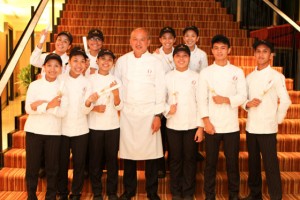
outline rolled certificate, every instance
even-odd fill
[[[44,43],[45,42],[46,36],[43,34],[40,39],[39,43]],[[50,28],[50,23],[48,23],[46,28],[45,30],[47,33]]]
[[[85,36],[82,38],[83,40],[84,49],[87,55],[88,52],[87,39]]]
[[[118,85],[114,85],[113,87],[109,87],[102,89],[102,90],[97,92],[98,95],[100,96],[111,91],[116,89],[120,87],[120,84],[116,84]]]

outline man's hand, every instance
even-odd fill
[[[219,95],[215,95],[217,96],[213,96],[212,98],[214,102],[214,103],[219,104],[230,104],[230,101],[228,97],[224,97]]]
[[[47,101],[43,100],[38,100],[30,104],[31,108],[33,111],[37,111],[37,107],[44,103],[47,103]]]
[[[152,132],[153,130],[152,134],[156,133],[160,128],[161,126],[161,120],[159,116],[154,116],[154,118],[151,126]]]
[[[204,131],[209,134],[211,135],[215,134],[215,129],[213,124],[211,123],[209,118],[208,117],[204,117],[206,118],[203,118],[204,126]]]
[[[198,143],[204,140],[204,138],[203,127],[199,127],[196,132],[194,139],[194,141]]]
[[[256,98],[252,99],[251,101],[247,102],[246,107],[247,108],[256,107],[260,105],[261,102],[262,101]]]
[[[106,109],[106,105],[96,105],[98,106],[94,106],[94,109],[93,107],[92,111],[100,113],[104,113]]]
[[[170,115],[172,115],[176,113],[177,109],[177,104],[172,104],[170,107],[170,109],[168,113]]]

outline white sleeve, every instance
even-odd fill
[[[36,46],[30,57],[30,64],[36,67],[41,68],[43,67],[44,62],[45,58],[47,55],[47,53],[43,54],[42,53],[42,49],[40,49],[37,47]]]
[[[41,109],[39,110],[37,109],[36,111],[32,110],[31,105],[33,103],[39,99],[36,99],[36,95],[38,91],[36,87],[34,86],[36,86],[35,82],[32,82],[29,86],[28,90],[27,91],[25,105],[25,110],[27,114],[42,114]]]
[[[277,111],[277,118],[278,124],[281,124],[283,121],[286,115],[288,109],[291,103],[291,101],[288,93],[286,87],[285,83],[285,79],[284,75],[280,74],[280,76],[276,80],[275,85],[278,97],[280,100]]]

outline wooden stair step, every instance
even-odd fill
[[[100,27],[104,26],[125,27],[151,27],[155,26],[159,27],[163,27],[167,25],[173,27],[179,27],[183,28],[189,25],[190,25],[190,23],[184,20],[179,20],[174,21],[164,20],[156,19],[158,20],[122,20],[122,19],[111,21],[113,20],[97,19],[68,19],[60,18],[58,23],[59,25],[84,26],[88,24],[91,26],[96,26]],[[233,29],[238,29],[239,27],[239,23],[231,21],[213,22],[197,21],[195,21],[192,23],[200,29],[205,28],[210,28],[214,29],[221,28],[226,29],[224,28]]]
[[[68,1],[67,4],[64,4],[64,10],[82,10],[89,11],[94,9],[92,8],[98,9],[96,10],[103,9],[103,6],[130,6],[134,8],[137,6],[140,7],[146,7],[144,6],[151,7],[158,7],[156,6],[169,8],[184,7],[212,7],[210,8],[217,7],[221,7],[221,3],[220,2],[210,1],[156,1],[152,2],[155,4],[151,5],[148,4],[143,1],[127,1],[121,0],[123,1],[112,1],[114,2],[108,1],[98,1],[94,4],[92,6],[89,4],[85,3],[81,1],[76,2]]]
[[[73,11],[63,11],[61,14],[61,18],[72,18],[76,19],[87,18],[116,19],[122,19],[133,20],[141,19],[141,18],[149,20],[153,20],[157,19],[157,12],[150,13],[146,13],[142,11],[133,12],[135,11],[133,11],[129,13],[125,12],[118,12],[118,15],[116,16],[115,12],[108,11],[106,10],[102,12],[98,12],[100,11],[98,10],[94,11],[83,12]],[[184,20],[195,21],[193,20],[202,21],[233,21],[233,17],[232,15],[224,14],[205,14],[207,13],[201,11],[197,14],[193,15],[186,15],[186,13],[176,13],[172,12],[168,13],[163,13],[165,14],[162,18],[170,21],[179,20]]]
[[[0,191],[0,200],[23,200],[27,198],[27,192],[4,191]],[[298,200],[300,199],[300,195],[287,194],[283,194],[283,200]],[[93,200],[93,194],[91,193],[82,193],[81,199],[86,200]],[[148,199],[146,195],[147,194],[137,194],[136,196],[131,199],[134,200],[146,200]],[[159,194],[160,198],[163,200],[170,200],[172,199],[172,195],[170,194]],[[46,192],[37,192],[37,194],[38,200],[44,200],[45,198]],[[226,200],[228,199],[228,195],[217,194],[216,197],[217,200]],[[205,197],[205,195],[203,194],[201,195],[197,195],[196,198],[199,199],[204,199]],[[269,199],[269,196],[267,195],[263,195],[263,199],[265,200]],[[106,198],[106,195],[103,195],[104,199]]]
[[[211,7],[208,5],[191,6],[191,7],[176,5],[167,6],[155,5],[138,5],[140,6],[132,5],[119,5],[113,4],[109,5],[105,5],[105,9],[103,9],[103,6],[98,4],[99,5],[91,6],[86,4],[84,5],[78,5],[80,4],[73,5],[67,4],[63,7],[66,8],[60,12],[62,13],[67,12],[76,12],[81,13],[88,12],[95,13],[93,12],[104,13],[108,13],[117,12],[122,14],[123,13],[158,13],[163,15],[167,15],[169,14],[174,15],[174,13],[182,14],[191,13],[196,14],[194,15],[203,14],[221,14],[232,15],[227,13],[227,9],[222,7],[218,6],[218,4],[215,4]],[[101,12],[98,11],[101,10]]]
[[[0,172],[0,191],[26,191],[25,176],[25,169],[15,168],[3,168]],[[288,194],[300,195],[300,172],[281,172],[282,185],[283,193]],[[227,194],[227,177],[226,172],[217,172],[216,183],[216,194]],[[166,178],[159,179],[159,185],[158,194],[170,194],[169,184],[170,180],[168,172]],[[145,194],[145,178],[144,171],[137,171],[138,182],[137,193],[140,194]],[[240,185],[240,194],[248,194],[249,190],[247,184],[248,172],[241,172],[240,175],[241,184]],[[196,189],[196,196],[203,193],[203,173],[197,173],[196,178],[197,182]],[[46,179],[39,179],[37,190],[39,192],[46,190]],[[86,178],[82,192],[85,193],[92,193],[90,181]],[[119,171],[119,183],[118,192],[120,195],[123,191],[123,187],[122,185],[123,179],[123,171]],[[265,175],[266,174],[262,173],[263,185],[262,189],[263,193],[267,194],[267,189]],[[103,189],[105,192],[106,185],[105,181],[106,173],[104,173],[102,179],[103,177]],[[69,170],[69,188],[72,178],[72,170]]]

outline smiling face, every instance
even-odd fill
[[[44,67],[45,75],[46,80],[50,82],[55,81],[58,75],[61,74],[62,68],[61,64],[57,61],[59,60],[53,59],[51,59],[47,61],[43,67]]]
[[[186,31],[183,37],[183,39],[186,45],[192,50],[194,50],[196,44],[199,40],[199,36],[197,36],[196,32],[192,30],[187,30],[189,31]]]
[[[70,69],[70,75],[71,77],[76,78],[83,73],[86,67],[86,60],[84,56],[82,55],[75,55],[71,57],[69,61]]]
[[[150,41],[148,33],[145,29],[139,28],[132,31],[130,39],[130,44],[133,50],[135,57],[139,58],[140,57],[147,51],[150,44]]]
[[[160,43],[162,44],[164,52],[165,50],[168,51],[172,51],[172,48],[176,40],[176,38],[174,38],[174,36],[170,33],[166,33],[162,35],[159,39]]]
[[[110,74],[109,73],[110,69],[113,67],[114,59],[113,60],[112,56],[105,54],[107,55],[104,55],[98,58],[97,61],[99,69],[99,74],[104,75]]]
[[[88,47],[91,53],[95,52],[96,56],[97,54],[102,47],[103,43],[103,41],[98,37],[93,37],[87,40],[88,46]]]
[[[227,64],[227,60],[228,54],[229,54],[231,50],[228,46],[228,45],[221,42],[217,42],[213,44],[212,49],[212,53],[215,59],[216,64],[221,65],[221,66]]]
[[[257,46],[254,52],[254,55],[256,59],[258,68],[260,70],[265,68],[269,65],[271,60],[273,56],[273,53],[271,53],[271,49],[267,46],[262,44],[258,46]]]
[[[70,49],[71,45],[70,44],[69,38],[65,35],[61,34],[63,35],[58,36],[55,42],[55,53],[57,53],[59,55],[63,55],[66,51]]]
[[[189,63],[190,59],[190,58],[189,54],[184,51],[180,51],[178,52],[173,56],[174,62],[176,66],[176,70],[181,71],[186,71],[188,68]]]

